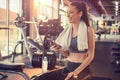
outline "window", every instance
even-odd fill
[[[40,0],[38,3],[38,15],[37,13],[38,18],[43,20],[48,19],[57,19],[58,17],[58,0],[48,0],[45,2],[44,0]]]
[[[21,13],[21,6],[22,0],[0,0],[0,16],[1,14],[0,19],[0,35],[1,33],[0,38],[0,49],[2,57],[10,55],[13,50],[14,47],[16,43],[20,38],[20,34],[18,28],[14,25],[14,21],[17,16],[17,13]]]

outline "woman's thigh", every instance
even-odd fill
[[[73,80],[90,80],[91,74],[90,68],[88,67],[86,68],[80,73],[76,79],[74,77]]]

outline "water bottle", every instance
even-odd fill
[[[48,65],[48,61],[46,56],[45,55],[42,61],[42,71],[43,73],[47,72]]]

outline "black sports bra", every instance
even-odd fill
[[[71,43],[69,49],[70,52],[75,53],[86,53],[88,49],[82,50],[84,51],[79,51],[77,47],[77,37],[78,36],[74,37],[71,39]]]

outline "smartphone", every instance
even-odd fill
[[[56,43],[55,42],[55,41],[50,38],[47,38],[47,40],[48,40],[50,45],[55,45],[55,47],[57,47],[59,49],[63,48],[62,47]]]

